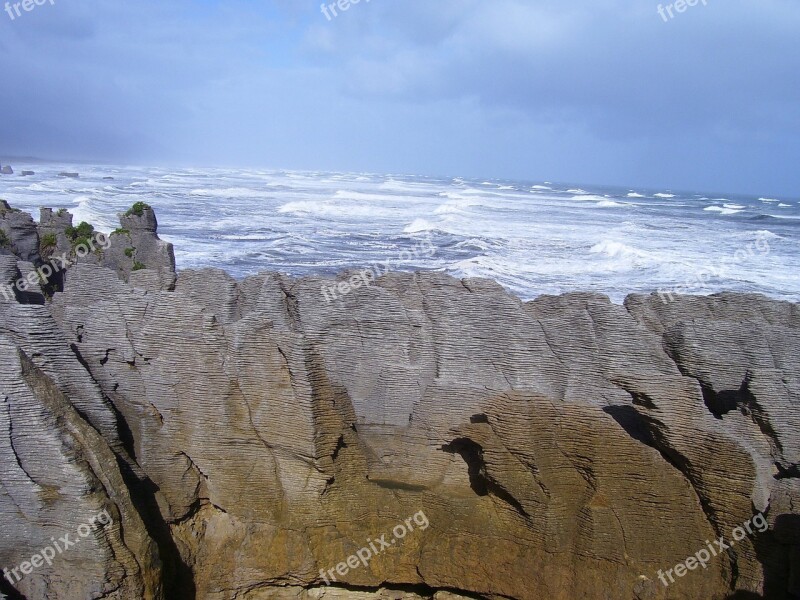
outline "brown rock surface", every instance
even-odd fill
[[[19,590],[30,597],[69,598],[73,589],[99,599],[110,584],[148,598],[247,599],[375,598],[662,599],[790,598],[800,591],[800,471],[800,314],[797,305],[736,293],[664,303],[656,296],[630,296],[623,307],[594,294],[571,294],[523,303],[488,280],[458,280],[439,274],[392,274],[328,303],[321,291],[331,280],[263,274],[238,282],[218,270],[183,271],[173,287],[156,282],[127,283],[103,266],[82,264],[68,270],[64,290],[43,307],[2,306],[4,424],[0,429],[0,511],[7,529],[0,537],[0,565],[15,565],[40,548],[55,520],[79,519],[88,506],[116,505],[126,535],[106,541],[115,552],[95,550],[70,558],[84,569],[42,568]],[[658,577],[761,512],[771,527],[746,538],[666,588]],[[364,563],[336,568],[383,536],[388,547]],[[57,500],[49,504],[33,486],[49,486]],[[392,529],[405,522],[406,535],[396,539]],[[49,450],[25,459],[36,443]]]

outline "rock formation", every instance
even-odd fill
[[[798,305],[745,294],[681,297],[666,305],[658,296],[630,296],[622,307],[597,294],[570,294],[522,302],[491,281],[426,274],[390,273],[329,303],[321,295],[330,279],[262,274],[237,281],[220,270],[182,271],[176,277],[172,249],[157,239],[155,215],[146,209],[126,215],[104,256],[69,267],[60,288],[42,306],[0,299],[0,516],[0,568],[13,568],[105,508],[114,522],[13,584],[1,580],[0,590],[15,598],[130,598],[224,600],[376,598],[661,599],[794,598],[800,593],[800,314]],[[759,515],[764,514],[770,529],[751,533],[666,587],[658,576]],[[14,216],[13,255],[0,256],[0,276],[13,278],[31,257],[27,220]],[[66,217],[43,212],[39,232],[55,233],[58,250],[65,246]],[[346,566],[346,560],[381,538],[387,543],[364,564]],[[397,538],[392,529],[422,512],[430,524]],[[145,263],[136,271],[123,258]]]

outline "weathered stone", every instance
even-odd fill
[[[238,282],[219,270],[184,271],[176,276],[168,263],[119,276],[120,269],[85,263],[67,269],[63,289],[43,307],[0,303],[0,366],[11,426],[0,425],[0,513],[8,533],[0,539],[0,560],[10,565],[36,551],[56,516],[80,514],[91,502],[117,505],[125,534],[112,553],[80,554],[68,573],[48,568],[23,593],[57,598],[98,597],[109,581],[138,597],[220,599],[419,598],[687,600],[738,597],[788,598],[800,588],[800,362],[800,320],[797,305],[744,294],[676,298],[667,305],[657,296],[630,296],[622,307],[597,294],[570,294],[523,303],[492,282],[430,274],[393,273],[327,302],[322,291],[337,279],[261,274]],[[659,577],[761,513],[767,515],[768,531],[754,531],[667,587]],[[129,236],[154,241],[156,218],[144,215],[121,221]],[[52,506],[21,486],[27,480],[22,471],[62,491]],[[387,547],[364,561],[348,560],[383,538]],[[19,259],[0,255],[0,276],[13,277]],[[81,453],[100,455],[88,470]],[[91,473],[105,483],[92,487]],[[151,245],[163,260],[164,246]]]
[[[0,235],[8,240],[5,249],[18,256],[21,260],[36,263],[40,262],[38,233],[36,224],[28,213],[11,208],[6,201],[0,199]]]

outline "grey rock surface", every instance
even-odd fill
[[[264,273],[238,282],[220,270],[184,271],[176,275],[164,246],[153,244],[157,266],[120,276],[119,264],[78,264],[68,269],[62,287],[45,306],[0,303],[0,456],[1,565],[15,565],[38,550],[56,527],[76,526],[89,512],[110,506],[117,529],[102,530],[91,549],[30,575],[18,589],[29,598],[118,597],[215,599],[320,598],[718,599],[792,597],[800,592],[800,313],[797,305],[742,293],[682,298],[666,304],[657,296],[630,296],[622,307],[597,294],[570,294],[522,302],[491,281],[395,272],[328,303],[321,290],[334,279]],[[666,571],[762,513],[770,528],[747,534],[707,564],[664,587],[657,572]],[[155,217],[122,220],[132,239],[154,241]],[[347,558],[385,535],[389,547],[354,568]],[[19,260],[0,256],[0,275],[13,276]],[[403,523],[412,530],[397,538],[392,530]]]
[[[39,260],[38,248],[39,242],[37,226],[29,214],[11,207],[4,200],[0,200],[0,228],[9,242],[6,249],[24,261],[35,262]]]

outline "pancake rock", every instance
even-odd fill
[[[69,267],[60,289],[42,306],[24,306],[19,299],[0,305],[1,405],[0,565],[6,568],[27,561],[58,531],[72,531],[90,515],[106,508],[113,519],[82,547],[0,589],[30,598],[194,598],[198,599],[369,598],[665,599],[790,598],[800,593],[800,309],[794,304],[741,294],[678,298],[667,305],[657,296],[630,296],[622,307],[596,294],[568,294],[522,302],[491,281],[394,272],[328,303],[322,289],[337,282],[321,277],[292,278],[266,273],[237,281],[218,269],[175,273],[171,248],[156,242],[155,214],[124,216],[121,236],[141,245],[148,269],[128,270],[117,252]],[[721,538],[730,546],[681,576],[675,567]],[[765,524],[733,542],[736,528],[761,516]],[[19,261],[0,256],[0,273],[12,278]]]

